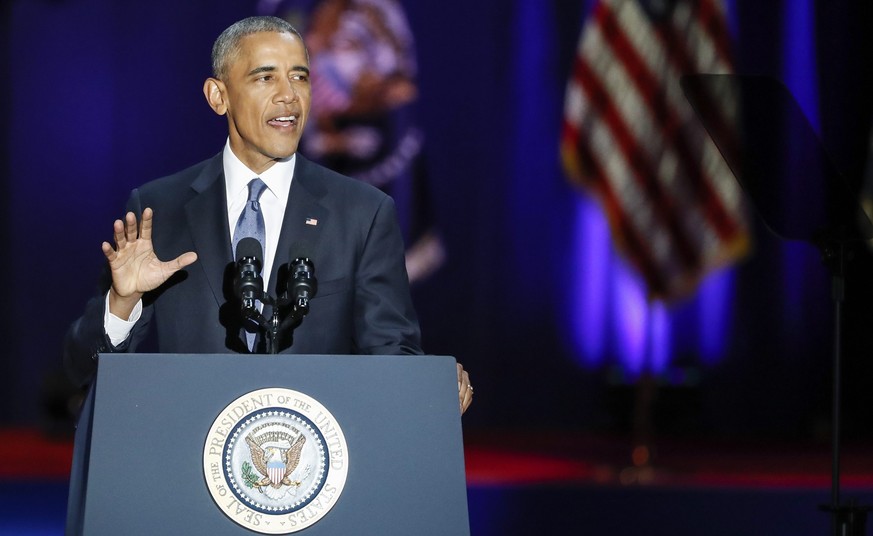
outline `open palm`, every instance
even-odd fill
[[[147,207],[143,212],[141,222],[138,227],[135,215],[131,212],[127,213],[124,221],[116,220],[113,227],[115,245],[114,249],[107,241],[102,244],[103,252],[109,262],[112,278],[112,290],[118,298],[125,299],[139,300],[143,293],[157,288],[176,272],[196,261],[197,255],[193,252],[187,252],[170,261],[161,261],[155,254],[151,239],[153,219],[153,211]]]

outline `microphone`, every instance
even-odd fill
[[[317,282],[314,265],[308,257],[298,257],[293,260],[290,265],[291,276],[288,282],[288,292],[293,298],[293,302],[296,308],[300,310],[305,314],[309,308],[309,300],[315,296],[317,292]]]
[[[272,353],[278,353],[281,349],[290,347],[293,343],[293,332],[301,323],[309,311],[309,300],[314,297],[317,291],[317,284],[314,265],[306,253],[305,245],[297,243],[291,248],[290,255],[294,260],[281,266],[278,274],[277,289],[284,288],[274,305],[268,348]]]
[[[286,304],[290,304],[298,311],[302,310],[304,315],[308,312],[309,300],[317,294],[317,283],[314,264],[310,258],[308,241],[293,243],[290,252],[294,260],[287,264],[287,279],[285,279],[285,291],[283,295]]]
[[[246,237],[239,241],[236,249],[237,265],[236,277],[234,281],[234,290],[236,295],[240,297],[242,304],[243,313],[253,313],[256,309],[255,300],[262,300],[264,295],[264,283],[261,275],[263,260],[263,249],[258,240],[252,237]]]

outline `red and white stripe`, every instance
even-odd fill
[[[285,472],[285,464],[270,464],[268,467],[268,475],[272,483],[277,486],[281,484],[284,478]]]
[[[661,21],[652,20],[636,0],[599,0],[584,26],[566,93],[562,145],[566,166],[571,175],[593,190],[605,208],[618,246],[643,275],[652,297],[671,299],[688,293],[705,273],[739,256],[746,250],[748,238],[739,186],[712,141],[695,117],[678,83],[684,73],[728,73],[731,69],[725,15],[720,0],[677,0],[671,14]]]

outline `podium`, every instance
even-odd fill
[[[201,534],[207,535],[296,534],[311,536],[344,534],[441,536],[469,534],[464,461],[455,359],[447,356],[393,356],[102,354],[97,375],[85,404],[77,432],[68,511],[68,534],[105,535]],[[280,414],[291,421],[269,421]],[[242,464],[231,461],[244,455]]]

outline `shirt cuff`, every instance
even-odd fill
[[[142,300],[139,300],[135,306],[128,320],[124,320],[110,312],[109,307],[109,294],[107,293],[105,300],[104,329],[113,346],[118,346],[127,339],[135,324],[141,318],[142,308]]]

